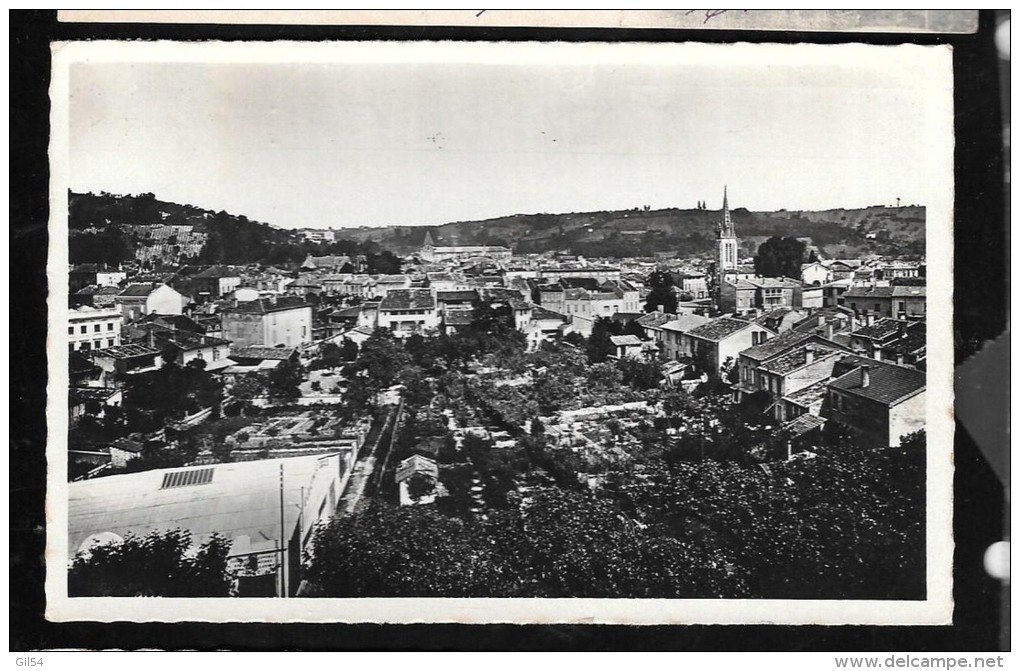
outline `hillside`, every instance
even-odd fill
[[[337,229],[337,243],[322,245],[300,241],[295,233],[236,215],[158,200],[154,195],[69,194],[70,259],[72,263],[138,261],[150,266],[190,263],[216,264],[281,263],[300,261],[307,253],[370,254],[385,248],[401,255],[418,250],[428,230],[439,245],[505,245],[520,253],[560,250],[591,257],[651,256],[661,251],[683,256],[710,254],[714,248],[715,230],[721,214],[718,210],[676,209],[546,214],[521,214],[485,220],[456,222],[434,227],[411,226]],[[774,235],[800,237],[830,258],[868,254],[924,254],[925,208],[920,206],[804,211],[751,212],[740,207],[732,212],[743,256],[752,256],[761,242]]]
[[[374,241],[402,255],[417,250],[428,230],[438,245],[471,245],[494,244],[509,246],[520,253],[562,250],[589,256],[650,256],[656,252],[670,251],[682,256],[710,253],[714,248],[715,230],[722,213],[717,210],[634,210],[628,211],[515,215],[492,219],[451,223],[436,227],[398,227],[339,229],[338,237],[361,241]],[[823,254],[834,257],[871,253],[924,253],[925,208],[920,206],[894,207],[877,206],[861,209],[835,209],[815,212],[801,211],[751,212],[740,207],[732,212],[743,255],[752,256],[762,241],[776,235],[805,238]]]
[[[161,201],[152,194],[130,195],[75,193],[69,194],[69,250],[71,263],[96,262],[117,263],[135,260],[152,266],[187,263],[246,263],[270,256],[273,249],[290,245],[297,240],[292,232],[274,228],[264,223],[249,220],[245,216],[207,210],[190,205]]]

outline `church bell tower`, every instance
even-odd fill
[[[737,270],[738,260],[738,242],[729,210],[727,189],[724,185],[724,193],[722,219],[717,230],[717,246],[716,271],[720,285],[726,278],[727,272]]]

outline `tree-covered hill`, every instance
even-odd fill
[[[70,256],[73,263],[91,262],[114,263],[136,260],[152,265],[183,263],[283,263],[299,261],[307,255],[376,253],[383,249],[406,255],[419,249],[428,231],[438,245],[504,245],[521,254],[557,250],[592,257],[650,256],[663,251],[682,257],[712,253],[716,229],[721,214],[719,210],[634,208],[626,211],[520,214],[484,220],[455,222],[437,226],[391,226],[336,229],[337,242],[325,245],[302,242],[294,232],[233,214],[159,200],[154,194],[122,195],[69,193]],[[753,256],[761,243],[771,237],[797,237],[829,258],[868,254],[924,254],[925,207],[909,206],[815,211],[752,212],[740,207],[731,212],[744,256]]]
[[[340,229],[338,235],[353,240],[378,242],[398,253],[409,253],[420,247],[427,230],[438,245],[506,245],[521,253],[559,250],[592,257],[611,256],[650,256],[657,252],[670,251],[682,256],[710,253],[714,248],[715,232],[722,213],[718,210],[690,209],[634,210],[547,214],[521,214],[485,220],[456,222],[434,227],[391,227]],[[833,257],[872,253],[923,253],[925,236],[925,208],[921,206],[895,207],[876,206],[859,209],[836,209],[816,212],[800,211],[753,212],[739,207],[732,212],[743,255],[752,256],[761,242],[771,237],[799,237]]]

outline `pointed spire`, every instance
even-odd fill
[[[434,242],[430,231],[427,231],[425,237],[423,244],[423,247],[430,247],[434,246]]]
[[[723,214],[723,219],[721,223],[721,229],[722,237],[735,238],[736,236],[728,205],[728,190],[726,185],[724,185]]]

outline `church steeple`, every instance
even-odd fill
[[[719,277],[720,287],[728,271],[736,270],[738,263],[739,246],[729,208],[728,199],[728,189],[724,185],[724,192],[722,220],[719,224],[717,235],[716,271]]]
[[[723,213],[723,217],[720,228],[720,238],[735,238],[736,236],[729,209],[728,200],[727,186],[724,185]]]
[[[434,242],[430,231],[427,231],[423,243],[422,247],[434,247]]]

